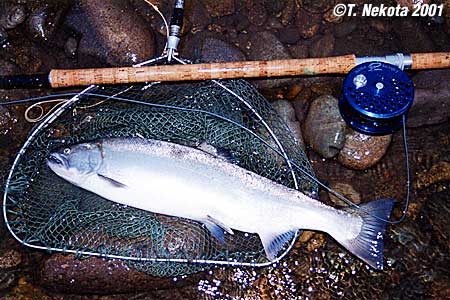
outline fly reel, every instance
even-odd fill
[[[390,134],[398,130],[402,126],[403,120],[412,104],[414,97],[414,89],[413,84],[406,74],[402,70],[395,66],[387,63],[379,62],[368,62],[359,65],[351,70],[344,81],[343,90],[339,100],[339,109],[344,120],[357,131],[370,135],[383,135]]]

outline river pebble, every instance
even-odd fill
[[[275,109],[280,116],[286,123],[296,139],[299,142],[301,149],[305,150],[304,143],[300,124],[297,120],[295,110],[291,102],[287,100],[278,100],[272,103],[273,108]]]
[[[330,184],[330,188],[335,191],[339,193],[356,204],[362,203],[361,202],[361,197],[360,193],[355,190],[353,186],[347,183],[337,182]],[[346,202],[342,200],[332,193],[328,192],[329,197],[332,202],[337,206],[344,207],[349,205]]]
[[[338,154],[340,149],[344,146],[346,125],[339,112],[338,105],[338,100],[334,97],[330,95],[322,95],[314,100],[311,104],[304,125],[304,137],[307,144],[315,151],[326,158],[331,158]]]
[[[309,49],[309,56],[312,57],[327,57],[332,55],[334,48],[335,42],[335,38],[333,34],[326,34],[313,41]]]
[[[317,34],[320,28],[321,19],[321,15],[309,13],[304,10],[299,10],[299,11],[296,16],[296,24],[299,30],[301,36],[306,39],[311,38]]]
[[[203,2],[208,13],[211,17],[221,17],[233,14],[235,11],[235,1],[233,0],[224,0],[220,1],[214,0],[204,0]]]
[[[349,128],[349,133],[346,135],[345,144],[339,153],[338,157],[338,161],[345,166],[352,169],[363,170],[375,165],[385,154],[392,140],[392,135],[378,136],[369,136],[350,129]]]

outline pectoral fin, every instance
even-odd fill
[[[224,233],[226,232],[230,234],[234,234],[234,233],[231,228],[226,225],[218,220],[209,215],[208,215],[206,219],[202,221],[205,226],[210,232],[219,242],[223,243],[225,242],[224,237]]]
[[[270,261],[274,261],[278,256],[278,254],[283,247],[287,242],[291,241],[295,234],[295,230],[291,230],[283,233],[275,233],[271,232],[267,233],[258,233],[265,250],[266,256]]]
[[[113,187],[120,188],[125,188],[128,186],[124,184],[111,178],[106,176],[102,174],[97,174],[100,179],[107,182],[113,186]]]

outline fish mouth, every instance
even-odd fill
[[[49,167],[56,166],[68,169],[68,162],[66,158],[62,155],[58,153],[51,153],[47,159],[47,163]]]

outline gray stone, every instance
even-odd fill
[[[309,56],[312,57],[327,57],[332,55],[334,48],[335,43],[335,39],[333,35],[331,34],[327,34],[315,40],[314,40],[309,49]]]
[[[429,71],[422,71],[418,73],[412,78],[415,88],[414,102],[408,114],[407,121],[407,127],[417,127],[436,124],[444,122],[450,119],[450,111],[448,108],[450,96],[450,70],[433,70]]]
[[[309,13],[304,10],[299,10],[297,14],[296,15],[296,26],[298,27],[300,34],[303,38],[307,39],[311,38],[316,35],[320,28],[321,18],[320,14],[315,14]]]
[[[288,127],[293,134],[297,141],[300,145],[301,149],[305,150],[304,143],[300,123],[296,120],[295,110],[291,102],[287,100],[278,100],[272,103],[272,107],[276,110],[279,115],[286,123]]]
[[[201,52],[201,61],[206,62],[218,62],[237,61],[241,61],[245,60],[245,55],[236,47],[232,44],[218,38],[212,37],[207,37],[202,41]]]
[[[115,0],[108,1],[98,0],[80,0],[79,5],[72,8],[67,16],[66,23],[81,34],[81,38],[78,49],[79,54],[78,57],[85,55],[96,57],[104,62],[114,66],[123,65],[130,65],[150,58],[155,55],[155,48],[154,35],[149,23],[136,13],[133,8],[127,1]]]
[[[279,40],[283,43],[290,44],[294,44],[298,42],[301,38],[300,33],[297,27],[293,26],[288,26],[288,27],[281,29],[278,32],[278,36]]]
[[[357,27],[357,26],[356,22],[350,21],[346,21],[335,26],[334,29],[335,35],[337,38],[341,38],[346,36],[352,33]]]
[[[322,95],[314,100],[311,104],[304,126],[304,137],[307,144],[315,151],[326,158],[330,158],[338,154],[340,149],[344,146],[346,125],[339,112],[337,99],[330,95]]]
[[[308,45],[302,43],[298,43],[298,44],[290,46],[289,49],[290,52],[293,58],[307,58],[309,54],[309,52]]]
[[[235,1],[233,0],[223,0],[219,1],[215,0],[204,0],[203,2],[208,13],[211,17],[221,17],[233,14],[235,11]]]
[[[246,5],[248,12],[248,19],[250,23],[257,26],[261,26],[264,24],[268,17],[267,12],[265,7],[261,1],[251,0],[246,0]]]
[[[251,36],[249,41],[251,46],[250,47],[248,57],[249,60],[266,60],[289,59],[291,58],[290,54],[287,48],[279,41],[275,35],[267,31],[259,32]],[[255,80],[253,81],[256,86],[261,89],[272,89],[289,83],[291,79],[263,79],[259,80]]]
[[[402,47],[402,52],[406,53],[423,52],[430,52],[434,51],[434,45],[432,40],[429,34],[422,27],[423,25],[420,19],[412,18],[399,18],[393,20],[393,31],[398,39],[401,43]]]

